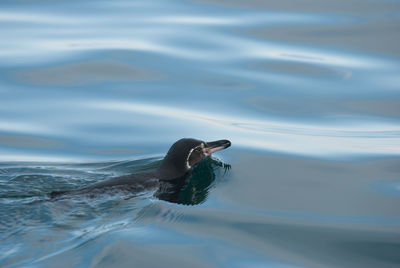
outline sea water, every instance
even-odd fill
[[[0,9],[0,267],[382,267],[398,267],[400,263],[400,28],[400,1],[314,1],[209,0],[187,1],[118,1],[1,1]],[[150,190],[133,197],[120,192],[94,196],[74,196],[52,200],[47,196],[51,191],[75,189],[116,176],[155,169],[171,144],[184,136],[206,140],[229,139],[233,145],[197,166],[187,185],[174,200],[159,200]]]

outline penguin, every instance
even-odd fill
[[[139,193],[144,191],[158,188],[157,195],[162,195],[163,190],[165,191],[171,188],[166,186],[175,185],[181,185],[187,175],[196,165],[213,153],[227,148],[231,146],[230,140],[219,140],[210,142],[206,142],[191,138],[184,138],[175,142],[170,148],[160,165],[155,171],[138,173],[117,177],[78,189],[72,190],[51,192],[49,197],[54,198],[61,195],[74,194],[88,194],[92,195],[112,191],[127,191],[131,193]]]

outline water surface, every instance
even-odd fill
[[[187,266],[196,267],[398,267],[400,262],[400,96],[399,1],[257,1],[225,1],[200,0],[190,1],[4,1],[0,4],[0,196],[0,267],[130,267]],[[47,194],[53,191],[78,188],[115,176],[155,169],[171,144],[182,137],[192,137],[205,140],[230,139],[233,145],[197,167],[187,185],[174,199],[160,200],[150,191],[134,197],[122,192],[94,197],[87,196],[50,200]]]

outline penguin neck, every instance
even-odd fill
[[[167,155],[163,160],[160,166],[157,171],[158,175],[161,180],[173,180],[182,177],[187,174],[188,171],[183,168],[182,165],[180,165],[172,158]]]

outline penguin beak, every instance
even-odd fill
[[[210,155],[215,152],[221,150],[225,149],[231,146],[231,142],[228,140],[217,140],[219,141],[214,141],[205,143],[205,145],[204,152],[208,155]]]

